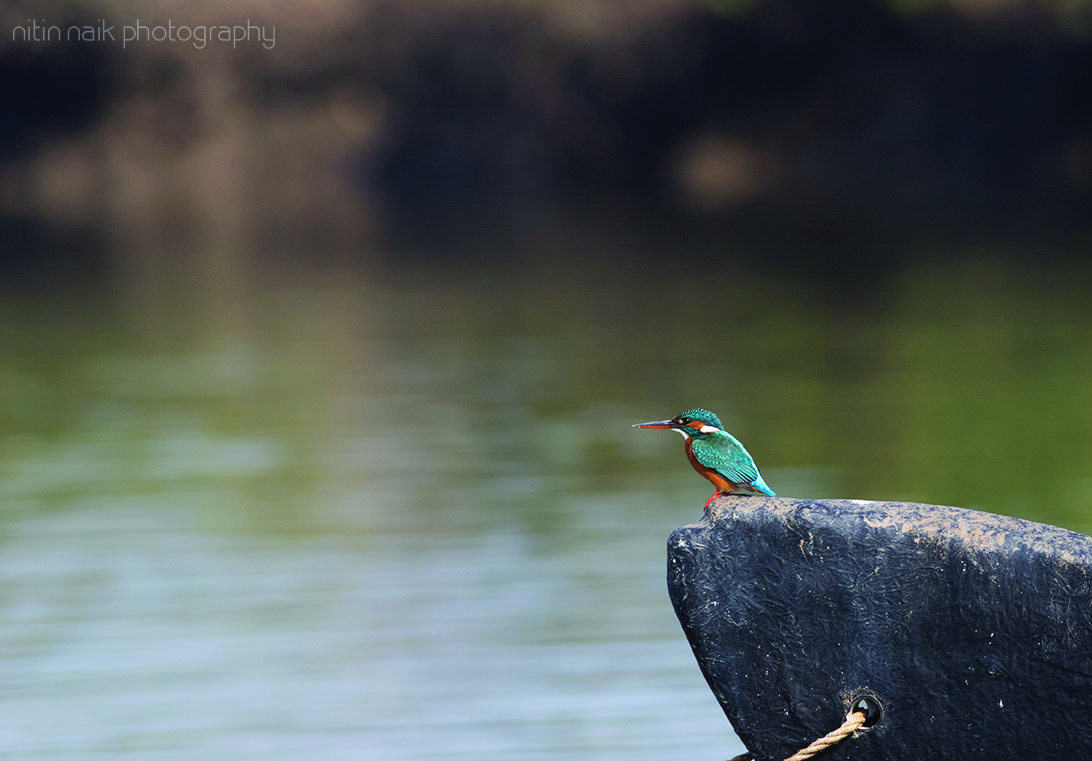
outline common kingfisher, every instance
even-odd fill
[[[689,409],[670,419],[637,424],[632,427],[675,430],[684,436],[686,456],[694,469],[713,484],[716,490],[704,505],[707,511],[711,501],[720,495],[735,492],[776,496],[763,479],[752,457],[740,441],[723,429],[722,423],[714,413],[704,409]]]

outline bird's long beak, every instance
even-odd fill
[[[659,429],[676,429],[680,427],[670,419],[666,420],[648,422],[639,424],[635,424],[632,426],[638,428]]]

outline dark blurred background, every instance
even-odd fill
[[[854,250],[866,233],[897,240],[916,234],[1087,230],[1092,188],[1092,54],[1090,8],[1086,2],[846,0],[820,6],[798,0],[628,3],[376,2],[343,0],[318,7],[305,3],[214,5],[37,2],[8,4],[0,66],[5,103],[2,120],[3,226],[11,268],[39,255],[56,258],[55,238],[68,236],[89,244],[84,260],[109,260],[107,240],[139,233],[176,244],[182,232],[232,235],[252,249],[328,235],[332,239],[409,241],[434,236],[448,259],[468,253],[449,244],[501,231],[519,236],[549,212],[594,225],[607,215],[619,224],[677,228],[715,239],[728,227],[777,238],[828,233],[826,259],[885,257]],[[24,42],[15,29],[32,21],[60,26],[112,23],[115,35],[143,14],[148,24],[259,24],[277,27],[276,45],[210,43],[202,50],[184,42]],[[793,246],[806,261],[816,252]]]
[[[698,518],[708,488],[687,466],[677,438],[628,427],[693,406],[712,407],[753,453],[771,487],[785,496],[915,500],[972,507],[1092,531],[1092,261],[1092,4],[1079,0],[641,0],[174,2],[8,2],[0,12],[0,533],[0,752],[16,758],[506,759],[724,759],[742,750],[701,679],[664,594],[663,542],[672,527]],[[150,27],[254,24],[276,41],[120,41],[137,20]],[[35,38],[74,27],[113,31],[116,41]]]

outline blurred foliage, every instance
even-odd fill
[[[893,228],[1022,226],[1085,227],[1092,194],[1092,45],[1089,4],[1014,1],[744,0],[669,3],[435,2],[233,3],[157,3],[10,3],[0,15],[6,37],[26,20],[174,23],[259,23],[277,26],[277,44],[194,47],[186,43],[4,43],[0,50],[0,81],[8,102],[0,120],[0,233],[18,249],[57,250],[58,235],[105,239],[113,250],[145,251],[167,244],[215,244],[224,250],[395,238],[440,225],[452,235],[535,213],[543,205],[581,206],[590,198],[611,199],[642,217],[691,212],[707,219],[767,218],[772,231],[822,216],[848,226]]]

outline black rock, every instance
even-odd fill
[[[882,710],[875,724],[822,753],[821,759],[917,760],[1092,759],[1092,538],[1052,526],[958,508],[905,503],[726,496],[714,502],[702,522],[674,530],[668,544],[668,584],[670,597],[705,677],[740,739],[759,761],[781,760],[837,727],[857,700],[868,696]]]

